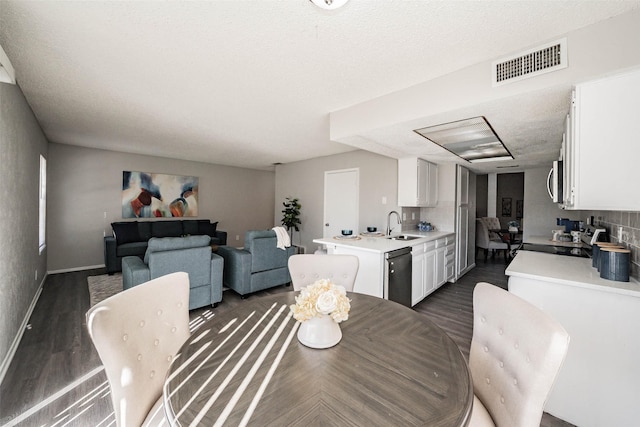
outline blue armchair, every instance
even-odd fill
[[[291,282],[288,266],[288,258],[295,253],[295,247],[289,247],[284,250],[277,248],[277,240],[276,233],[272,230],[255,230],[245,232],[245,245],[243,250],[227,246],[220,246],[217,253],[224,258],[224,285],[234,290],[243,297],[254,292],[289,283]]]
[[[176,237],[154,238],[149,239],[147,250],[143,260],[136,256],[129,256],[122,259],[123,289],[127,289],[167,274],[183,271],[188,273],[190,285],[189,304],[189,310],[210,305],[214,306],[222,300],[222,291],[223,259],[219,256],[212,253],[209,236],[190,236],[186,237]]]

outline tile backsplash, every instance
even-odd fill
[[[595,225],[603,227],[607,230],[611,242],[619,243],[627,248],[631,250],[631,264],[630,275],[640,281],[640,212],[614,211],[583,211],[586,217],[593,216]]]

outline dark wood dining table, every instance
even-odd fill
[[[224,314],[214,316],[192,333],[174,360],[164,385],[165,410],[172,425],[183,426],[253,425],[257,426],[316,425],[384,426],[398,425],[443,426],[462,426],[468,424],[473,400],[472,380],[466,361],[455,343],[437,326],[420,313],[391,301],[350,292],[351,306],[349,319],[340,324],[343,336],[339,344],[327,349],[307,348],[296,339],[299,323],[290,314],[289,305],[294,303],[295,291],[265,297],[253,297]]]

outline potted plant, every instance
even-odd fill
[[[293,244],[293,234],[294,230],[299,232],[299,225],[301,225],[300,216],[300,212],[301,206],[297,198],[287,197],[283,203],[284,209],[282,210],[283,216],[281,221],[282,225],[286,227],[290,235]]]

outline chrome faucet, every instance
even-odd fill
[[[391,232],[390,221],[391,215],[394,214],[397,216],[397,221],[398,225],[402,224],[402,222],[399,213],[396,211],[390,211],[388,215],[387,220],[386,235],[389,236]]]

